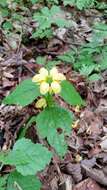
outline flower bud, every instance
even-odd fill
[[[43,108],[41,107],[45,108],[47,105],[45,98],[42,98],[38,100],[35,105],[37,109],[38,108]]]

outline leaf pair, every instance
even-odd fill
[[[48,141],[51,146],[54,147],[59,156],[63,157],[66,152],[67,148],[67,145],[65,139],[65,135],[69,135],[71,130],[71,126],[73,121],[73,114],[65,109],[54,105],[55,106],[45,108],[37,117],[35,116],[31,119],[31,123],[36,121],[37,125],[37,129],[39,134],[42,138],[47,138]],[[31,79],[27,79],[22,82],[9,96],[4,99],[3,103],[8,104],[15,104],[23,106],[25,106],[29,104],[37,98],[40,94],[38,86],[34,83],[33,83]],[[82,99],[79,94],[71,83],[66,80],[62,82],[61,86],[62,88],[60,96],[69,104],[72,105],[84,105],[84,101]],[[24,160],[28,163],[29,163],[29,158],[31,154],[32,155],[31,157],[36,159],[36,150],[35,147],[33,153],[31,148],[28,142],[28,153],[26,153],[30,155],[23,155],[26,150],[27,146],[26,141],[24,147],[24,142],[22,143],[18,142],[18,148],[20,144],[20,149],[17,151],[17,148],[14,148],[13,152],[17,152],[14,154],[9,154],[13,157],[8,157],[8,161],[7,164],[16,165],[16,169],[17,168],[17,164],[19,165],[20,160],[22,157],[21,163],[22,161],[23,164]],[[29,164],[28,171],[31,166],[31,172],[30,174],[32,174],[32,169],[34,173],[39,168],[35,168],[36,166],[37,165],[30,166]],[[24,169],[23,171],[18,168],[17,170],[22,174],[23,174],[28,172]],[[61,134],[57,133],[58,128],[62,130]],[[36,144],[38,145],[36,145],[38,150],[40,149],[40,145]],[[34,162],[38,165],[38,164],[40,164],[35,162],[39,159],[36,160],[34,160]],[[22,148],[23,148],[23,152],[20,152]],[[9,159],[11,160],[12,159],[9,164]],[[33,159],[32,161],[32,165],[34,165],[33,164]],[[22,155],[20,159],[20,157],[21,153]],[[15,155],[15,160],[14,158]]]
[[[7,104],[11,105],[9,104],[14,104],[18,105],[25,106],[31,103],[39,96],[40,96],[39,87],[34,83],[33,83],[31,79],[26,79],[28,80],[25,80],[18,86],[17,87],[12,93],[3,100],[3,103]],[[77,91],[76,90],[72,84],[67,81],[63,81],[61,87],[62,85],[62,90],[60,95],[65,101],[71,105],[84,105],[84,102]]]

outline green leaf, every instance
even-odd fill
[[[64,0],[64,4],[65,6],[68,5],[74,5],[76,0]]]
[[[0,11],[3,17],[8,17],[9,13],[8,9],[5,8],[1,8],[0,6]]]
[[[37,64],[45,65],[46,63],[46,57],[38,56],[36,59]]]
[[[62,133],[63,134],[58,134],[57,129],[56,131],[53,127],[50,131],[50,133],[48,133],[48,135],[47,139],[50,145],[55,148],[55,149],[59,156],[63,157],[67,151],[67,144],[65,140],[64,134]]]
[[[60,61],[48,61],[46,65],[46,68],[49,70],[53,68],[54,66],[59,65],[60,65]]]
[[[79,55],[78,59],[74,65],[74,68],[77,70],[83,70],[84,72],[82,73],[85,73],[84,69],[85,71],[86,69],[86,67],[90,67],[90,71],[94,64],[95,65],[94,61],[93,63],[92,55],[88,54],[88,52],[86,51],[80,51],[80,55]]]
[[[74,55],[75,55],[73,51],[69,51],[65,53],[63,54],[65,55],[62,55],[58,56],[58,59],[62,60],[62,61],[70,64],[74,63],[75,59]]]
[[[60,134],[58,134],[57,129],[58,128],[54,127],[55,126],[56,126],[56,124],[54,125],[53,123],[53,128],[49,126],[50,120],[52,124],[52,122],[50,119],[49,122],[47,116],[48,112],[48,110],[46,115],[46,112],[43,111],[42,116],[40,116],[39,117],[39,121],[38,121],[40,125],[41,125],[40,128],[39,130],[38,128],[38,132],[42,135],[41,136],[45,138],[46,136],[47,138],[47,139],[50,145],[55,148],[55,149],[59,156],[63,157],[65,154],[67,150],[67,145],[64,137],[64,133]],[[34,116],[28,121],[30,122],[28,122],[26,127],[27,127],[33,123],[36,123],[36,120],[38,120],[36,116]],[[71,128],[72,127],[67,127],[69,128],[65,130],[64,128],[65,134],[67,131],[68,136],[70,134]],[[45,124],[45,130],[47,131],[44,131],[44,122],[47,122],[48,120],[48,124]],[[69,124],[71,125],[72,122],[70,118]],[[43,117],[43,123],[41,123],[39,122],[42,122],[42,117]],[[49,114],[50,114],[50,110],[51,109],[47,108],[49,110]],[[56,110],[55,108],[55,112],[56,114]],[[57,125],[59,123],[59,121],[58,121]],[[73,114],[72,117],[73,119]],[[44,118],[45,116],[45,120]],[[59,118],[57,119],[59,120]],[[56,120],[55,122],[57,122]],[[42,133],[41,131],[42,129]],[[53,112],[52,113],[53,115]]]
[[[35,144],[31,142],[32,141],[24,138],[23,138],[19,140],[15,143],[15,144],[12,151],[10,151],[7,155],[3,157],[3,155],[0,156],[0,161],[1,161],[5,164],[13,165],[16,166],[16,170],[24,176],[29,175],[34,175],[39,171],[43,170],[47,164],[49,164],[50,161],[52,156],[51,152],[48,151],[47,148],[44,147],[40,144]]]
[[[32,4],[38,3],[38,0],[31,0]]]
[[[13,28],[13,26],[11,22],[10,21],[6,21],[3,25],[3,29],[8,30],[12,30]]]
[[[102,60],[100,62],[100,70],[103,71],[107,69],[107,52],[104,52],[106,53],[102,56]]]
[[[61,86],[62,86],[61,94],[60,94],[63,99],[69,104],[74,106],[79,105],[79,106],[84,105],[85,105],[85,102],[84,102],[79,94],[74,87],[70,82],[65,80],[66,81],[63,81]]]
[[[67,145],[65,140],[64,135],[69,135],[71,131],[71,128],[74,117],[72,113],[61,107],[55,106],[53,107],[48,107],[39,114],[36,119],[37,124],[37,128],[38,132],[41,137],[46,138],[47,136],[47,139],[50,145],[55,148],[55,149],[59,156],[64,156],[67,150]],[[62,129],[62,134],[58,134],[57,129]]]
[[[42,29],[42,30],[48,28],[52,27],[51,26],[51,24],[52,20],[51,22],[50,9],[49,11],[48,7],[43,7],[45,8],[42,8],[40,12],[34,13],[34,17],[33,15],[34,20],[36,20],[39,24],[39,30]]]
[[[59,13],[63,12],[62,11],[59,6],[53,5],[51,9],[51,15],[52,17],[56,15],[55,14]]]
[[[0,190],[6,190],[7,177],[9,177],[7,175],[3,177],[0,177]]]
[[[65,132],[63,133],[69,134],[71,130],[71,126],[73,121],[73,114],[65,109],[61,107],[55,106],[53,107],[48,107],[43,110],[37,117],[36,122],[37,120],[37,129],[39,133],[43,138],[47,137],[50,133],[51,130],[60,128]]]
[[[84,65],[83,65],[81,69],[80,70],[80,74],[83,75],[88,76],[93,72],[95,68],[95,64],[91,65],[88,66]]]
[[[100,79],[101,79],[101,75],[99,74],[95,74],[97,73],[91,75],[87,78],[91,81],[96,81]]]
[[[31,79],[27,79],[27,80],[22,81],[22,83],[18,85],[14,91],[2,101],[4,102],[2,103],[7,104],[15,104],[23,106],[25,106],[31,103],[39,96],[40,96],[40,94],[38,86],[34,83],[33,83]]]
[[[41,29],[39,29],[35,32],[32,33],[32,38],[38,38],[42,39],[45,38],[43,37],[48,38],[52,37],[52,31],[50,27],[50,29],[46,29],[44,30],[40,28]]]
[[[106,24],[97,22],[97,24],[96,22],[94,26],[93,27],[94,29],[103,31],[107,31],[107,25]]]
[[[67,21],[65,18],[61,18],[64,16],[61,16],[65,13],[59,8],[61,7],[57,6],[54,5],[54,7],[53,5],[50,11],[52,19],[51,17],[52,21],[52,23],[57,25],[59,27],[66,27],[64,26],[69,27],[73,24],[72,23],[71,21]]]
[[[7,0],[0,0],[0,6],[1,6],[5,7],[7,4]]]
[[[5,190],[40,190],[41,186],[41,184],[39,180],[34,176],[23,176],[16,171],[14,172],[13,172],[9,175],[7,185],[7,189]]]
[[[94,6],[94,0],[77,0],[76,5],[78,9],[82,10],[84,8],[88,8],[92,6],[93,4]]]
[[[62,18],[63,12],[60,8],[61,7],[53,5],[51,8],[45,7],[42,8],[39,12],[35,12],[33,16],[33,19],[37,21],[38,23],[39,24],[37,29],[36,32],[33,33],[32,37],[34,38],[38,37],[42,38],[46,36],[47,37],[48,37],[47,35],[47,31],[49,35],[52,36],[51,32],[52,33],[53,33],[51,27],[52,24],[62,27],[71,25],[71,24],[70,20],[68,23],[66,20],[67,19]]]
[[[94,1],[96,0],[64,0],[64,4],[65,6],[68,5],[76,5],[78,9],[82,10],[84,8],[88,8],[94,5]]]

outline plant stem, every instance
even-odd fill
[[[54,99],[53,98],[52,94],[48,93],[47,96],[45,96],[47,103],[48,107],[52,107],[55,103]]]

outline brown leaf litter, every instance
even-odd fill
[[[78,113],[75,108],[68,105],[63,100],[56,97],[57,101],[63,106],[74,112],[76,116],[76,122],[78,119],[78,126],[73,128],[69,138],[67,136],[68,151],[63,160],[57,157],[56,160],[52,160],[51,164],[42,172],[41,171],[38,175],[43,184],[42,190],[107,190],[107,72],[102,73],[103,79],[96,82],[88,84],[85,78],[72,70],[72,66],[64,65],[62,64],[59,68],[66,76],[68,80],[74,84],[81,95],[87,102],[87,107],[80,109]],[[0,98],[1,100],[11,92],[15,87],[18,84],[23,80],[34,75],[35,71],[41,66],[35,65],[35,55],[46,55],[50,60],[57,55],[61,54],[70,48],[75,48],[87,41],[89,42],[91,38],[91,33],[92,29],[91,26],[96,20],[101,19],[102,15],[99,11],[92,10],[88,11],[88,10],[82,12],[76,11],[72,6],[68,10],[73,13],[72,15],[73,25],[70,29],[55,31],[53,40],[52,38],[47,44],[47,41],[38,43],[35,40],[26,46],[22,45],[13,50],[9,46],[9,42],[11,46],[11,41],[7,41],[7,45],[1,38],[1,44],[5,45],[0,47]],[[16,106],[10,106],[0,105],[0,147],[4,150],[11,148],[17,137],[19,130],[26,125],[25,124],[29,118],[29,117],[37,113],[33,105],[23,108]],[[35,130],[33,127],[30,133],[31,139],[36,143],[37,134],[33,136]],[[3,171],[10,170],[7,166]],[[17,44],[19,43],[16,39]]]

